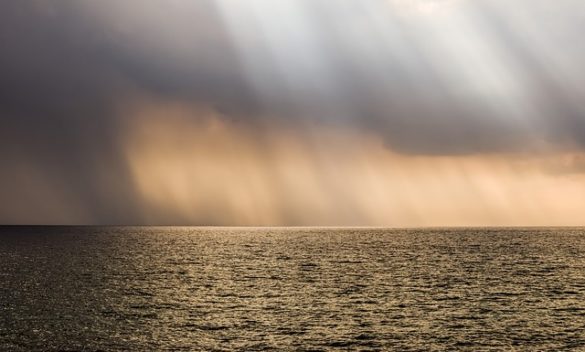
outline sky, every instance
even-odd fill
[[[579,0],[129,0],[3,0],[0,5],[0,224],[97,224],[259,226],[585,226],[585,154],[585,2]]]

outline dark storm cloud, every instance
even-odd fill
[[[337,1],[315,0],[255,0],[145,1],[7,0],[0,2],[0,155],[7,170],[0,175],[4,200],[20,197],[16,189],[52,188],[63,191],[62,203],[81,204],[93,222],[122,222],[129,218],[140,220],[140,199],[120,152],[124,140],[120,127],[125,118],[119,107],[136,98],[175,101],[210,106],[224,116],[251,127],[283,123],[302,130],[305,121],[339,125],[380,135],[391,149],[410,154],[466,154],[530,149],[542,143],[560,147],[574,145],[585,146],[585,76],[579,64],[585,61],[585,49],[582,42],[584,4],[576,0],[507,2],[502,1],[394,0]],[[2,210],[20,205],[4,201]],[[31,174],[27,183],[20,177],[24,171]],[[22,201],[24,208],[32,202]]]
[[[63,2],[7,1],[0,4],[0,45],[2,53],[0,57],[0,121],[1,155],[4,170],[0,177],[2,188],[2,214],[27,213],[38,213],[43,203],[55,203],[57,208],[60,201],[86,208],[85,212],[92,214],[89,222],[117,222],[120,209],[125,209],[126,214],[133,213],[135,198],[123,162],[118,159],[117,130],[112,116],[115,98],[121,81],[117,69],[108,55],[107,40],[76,15],[72,8]],[[48,188],[66,194],[65,199],[35,201],[35,193]],[[106,191],[103,177],[114,180]],[[3,218],[7,222],[19,222],[19,219]]]
[[[11,0],[0,3],[0,154],[4,169],[0,176],[1,191],[0,222],[26,222],[30,212],[41,222],[70,221],[71,214],[77,212],[76,218],[86,223],[117,223],[142,222],[141,199],[136,191],[123,154],[123,137],[120,127],[128,117],[120,114],[119,106],[141,95],[163,99],[202,102],[226,113],[250,111],[254,103],[238,74],[237,66],[213,9],[208,2],[197,2],[197,11],[188,14],[189,21],[196,21],[189,31],[183,33],[192,44],[185,48],[185,56],[176,45],[164,46],[165,42],[173,39],[176,31],[164,33],[165,23],[153,32],[164,36],[153,43],[144,30],[153,25],[147,13],[142,17],[139,12],[147,8],[169,24],[180,11],[169,9],[164,17],[167,3],[147,4],[133,1],[130,7],[114,1],[99,2],[100,8],[94,8],[92,3],[66,0],[48,1],[28,1]],[[121,10],[135,10],[117,19],[110,16]]]
[[[295,120],[306,119],[352,126],[380,133],[390,147],[408,153],[441,154],[501,151],[524,147],[537,138],[560,143],[583,143],[583,75],[575,64],[585,58],[578,36],[582,28],[578,13],[584,10],[580,2],[564,0],[549,6],[546,2],[533,2],[523,18],[514,17],[522,6],[511,6],[499,1],[366,1],[362,2],[284,1],[279,7],[262,0],[240,5],[229,1],[180,1],[160,2],[112,1],[88,2],[58,0],[54,1],[4,1],[0,15],[2,42],[0,101],[4,123],[35,125],[49,135],[65,127],[77,139],[87,123],[98,136],[116,134],[114,107],[132,93],[209,105],[228,116],[253,123],[267,116]],[[557,73],[571,74],[569,82]],[[541,22],[548,26],[542,30],[537,29]],[[453,31],[470,31],[465,36]]]
[[[184,53],[176,46],[148,42],[148,34],[142,31],[152,24],[144,21],[132,22],[132,16],[141,16],[139,11],[128,13],[116,23],[106,23],[91,7],[89,2],[59,0],[55,1],[7,1],[2,3],[1,21],[2,49],[2,106],[15,112],[36,115],[48,108],[59,112],[73,108],[109,109],[116,98],[132,89],[143,90],[159,95],[182,99],[197,97],[209,103],[224,103],[229,107],[230,99],[241,100],[234,104],[242,107],[248,99],[242,82],[238,80],[237,64],[233,60],[219,22],[206,19],[210,16],[217,17],[205,1],[198,2],[198,9],[202,13],[193,13],[190,19],[196,23],[201,22],[202,29],[196,24],[190,28],[194,33],[182,33],[193,47]],[[115,11],[123,6],[111,1],[98,2],[100,7],[110,7]],[[157,19],[172,22],[173,11],[169,11],[168,16],[162,11]],[[189,63],[182,62],[181,54],[188,56]],[[165,4],[158,3],[161,11]],[[138,2],[128,2],[138,7]],[[161,41],[171,39],[160,37]],[[202,31],[212,33],[207,36]]]

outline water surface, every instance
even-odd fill
[[[234,351],[294,350],[305,351],[362,350],[431,351],[435,350],[490,351],[508,350],[529,351],[585,350],[585,231],[581,229],[447,229],[396,230],[374,229],[250,229],[134,227],[0,227],[0,350],[5,351]]]

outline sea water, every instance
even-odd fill
[[[499,351],[503,350],[536,351],[585,350],[585,229],[573,228],[530,228],[392,229],[125,227],[0,227],[0,351],[324,351],[345,350],[378,351]]]

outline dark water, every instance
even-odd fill
[[[455,229],[417,230],[325,229],[238,229],[83,227],[4,227],[0,231],[0,351],[109,351],[124,350],[149,351],[362,350],[423,351],[455,350],[474,351],[493,350],[544,351],[585,350],[585,229]]]

